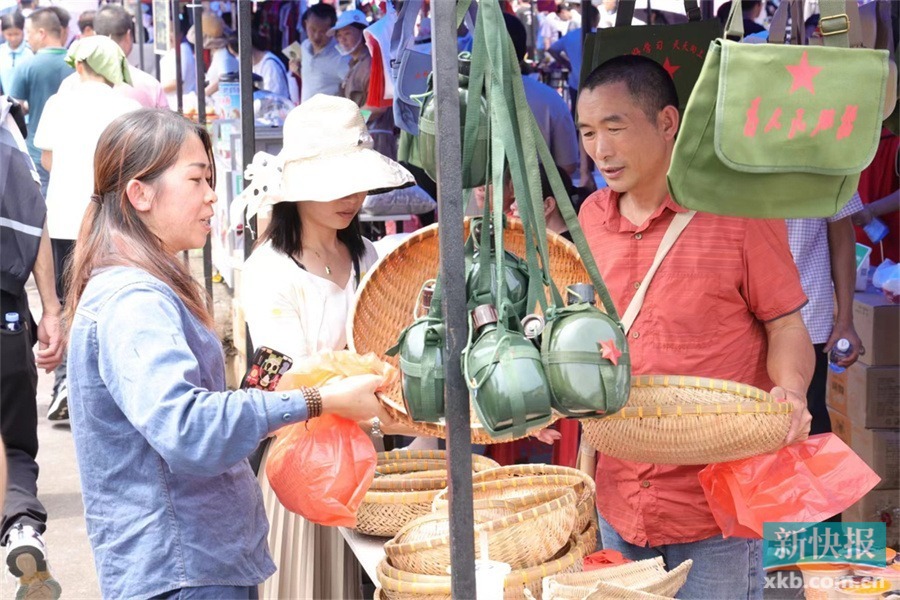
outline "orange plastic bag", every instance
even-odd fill
[[[284,427],[276,433],[277,438],[270,449],[266,465],[266,472],[270,485],[281,503],[289,510],[315,523],[330,526],[355,527],[357,510],[373,480],[377,461],[376,452],[371,441],[355,422],[335,415],[327,414],[318,418]]]
[[[829,433],[812,436],[804,441],[783,448],[775,452],[732,462],[711,464],[700,471],[699,478],[714,518],[726,537],[763,538],[763,522],[819,522],[846,509],[862,497],[880,481],[880,477],[836,435]]]
[[[324,416],[284,427],[278,431],[269,451],[266,466],[268,480],[279,501],[288,509],[315,523],[331,526],[355,527],[356,513],[373,479],[377,461],[376,452],[369,438],[355,422],[333,415]],[[280,380],[279,389],[291,389],[303,386],[321,386],[335,379],[364,374],[384,375],[386,386],[397,374],[396,369],[372,353],[362,356],[350,351],[322,352],[299,362]]]

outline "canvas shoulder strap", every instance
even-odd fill
[[[647,290],[652,279],[670,249],[696,213],[696,211],[689,211],[676,214],[666,231],[659,246],[653,262],[628,306],[621,320],[626,335],[641,309]]]

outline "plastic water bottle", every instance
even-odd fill
[[[15,312],[9,312],[4,314],[4,329],[11,331],[16,331],[20,330],[22,326],[20,320],[19,313]]]
[[[829,368],[836,373],[841,373],[845,371],[845,367],[836,364],[840,361],[850,356],[852,351],[852,347],[848,339],[842,338],[835,343],[830,353],[829,360]]]
[[[882,241],[889,233],[889,228],[883,221],[876,217],[873,217],[871,221],[866,225],[863,228],[865,232],[873,244],[876,244]]]

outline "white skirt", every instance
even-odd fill
[[[290,599],[317,600],[352,599],[361,597],[361,570],[358,562],[337,528],[317,525],[288,510],[280,503],[270,485],[265,473],[265,467],[268,456],[268,448],[261,462],[258,478],[260,484],[269,526],[268,544],[277,571],[258,588],[260,600]]]

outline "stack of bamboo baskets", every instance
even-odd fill
[[[366,534],[385,537],[393,537],[410,521],[431,512],[433,500],[447,485],[446,452],[437,450],[396,450],[378,454],[375,478],[357,513],[357,530]],[[497,463],[483,456],[472,455],[473,473],[499,467]]]
[[[583,557],[596,549],[597,525],[594,508],[595,490],[593,481],[576,469],[546,465],[520,465],[486,470],[473,474],[473,502],[476,540],[485,535],[489,559],[509,564],[512,570],[505,580],[505,599],[541,598],[543,577],[580,571]],[[450,599],[450,577],[449,520],[446,489],[434,495],[431,513],[410,521],[385,546],[386,557],[378,567],[379,590],[376,597],[383,600],[427,600]]]

